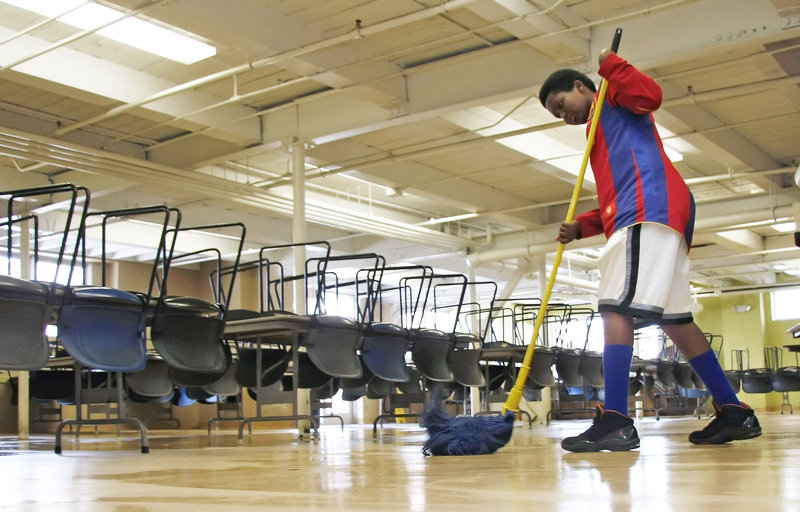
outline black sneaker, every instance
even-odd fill
[[[573,452],[595,452],[603,450],[614,451],[625,451],[634,449],[639,447],[639,439],[637,431],[631,418],[615,411],[605,411],[598,406],[592,426],[580,435],[563,439],[561,445],[563,449]]]
[[[762,433],[760,425],[752,409],[746,404],[738,405],[730,404],[720,407],[714,402],[716,412],[715,417],[704,429],[693,432],[689,435],[689,441],[694,444],[721,444],[736,440],[743,440],[758,437]]]

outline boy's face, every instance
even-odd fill
[[[556,117],[564,120],[567,124],[574,125],[579,125],[587,122],[591,106],[595,93],[579,80],[575,80],[573,87],[570,91],[556,91],[549,94],[546,100],[545,105],[546,109]]]

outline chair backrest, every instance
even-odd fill
[[[324,250],[324,256],[315,259],[320,273],[325,273],[327,269],[327,262],[330,257],[331,247],[329,242],[321,241],[296,243],[267,246],[260,248],[257,264],[259,288],[259,300],[260,312],[265,313],[271,311],[287,311],[284,294],[286,282],[302,279],[304,283],[304,304],[308,305],[310,280],[317,276],[317,272],[309,272],[309,260],[306,260],[306,264],[303,270],[303,275],[297,275],[288,277],[284,275],[283,265],[276,261],[270,260],[268,256],[276,252],[299,248],[320,247]],[[295,314],[305,314],[307,311],[296,311]],[[316,299],[318,305],[320,299]]]

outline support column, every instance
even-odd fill
[[[478,305],[477,289],[475,284],[476,278],[476,273],[474,268],[468,259],[466,261],[467,265],[469,286],[469,301]],[[470,415],[474,416],[476,412],[481,411],[481,401],[480,397],[481,389],[478,387],[470,387]],[[481,337],[483,333],[480,329],[480,319],[482,315],[473,315],[470,326],[471,332]],[[486,321],[491,322],[491,311],[486,316]],[[481,342],[486,341],[481,338]]]
[[[17,376],[18,404],[17,409],[18,437],[21,441],[29,439],[30,429],[30,412],[29,399],[30,395],[29,386],[29,372],[25,371],[18,371]],[[23,279],[31,279],[33,274],[31,267],[30,238],[29,221],[25,220],[20,223],[20,258],[21,272],[20,277]]]
[[[292,243],[298,243],[307,242],[305,195],[305,143],[294,140],[290,148],[292,160],[293,184],[293,232]],[[297,279],[293,283],[294,311],[298,314],[308,314],[305,284],[305,279]],[[296,415],[311,415],[310,398],[310,390],[297,388],[296,392],[297,402]],[[304,246],[300,246],[293,249],[295,275],[302,276],[305,270],[306,250]],[[298,427],[300,435],[309,430],[311,426],[305,421],[298,421]]]

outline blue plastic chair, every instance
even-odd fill
[[[68,353],[84,367],[109,371],[135,372],[143,370],[146,364],[145,333],[146,313],[142,296],[126,291],[103,287],[81,287],[66,290],[66,296],[60,310],[58,325],[59,340]]]

